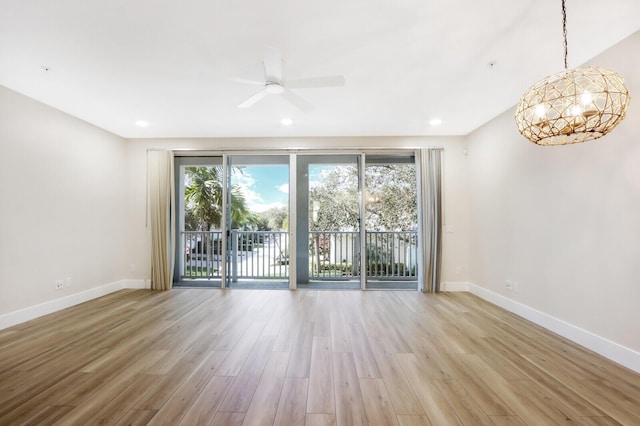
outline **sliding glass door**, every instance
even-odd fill
[[[298,155],[297,160],[297,282],[297,288],[361,288],[360,267],[361,258],[360,217],[361,203],[360,155]]]
[[[222,254],[223,224],[223,203],[224,187],[222,157],[176,157],[175,166],[177,210],[177,236],[174,281],[177,285],[186,284],[193,286],[206,286],[221,287],[223,260]]]
[[[233,288],[289,288],[289,219],[288,215],[289,201],[289,155],[229,155],[227,159],[227,237],[227,272],[226,286]]]
[[[365,163],[365,185],[366,189],[365,206],[365,245],[366,259],[365,264],[367,288],[418,289],[418,250],[417,231],[418,221],[415,159],[413,155],[367,155]]]
[[[344,289],[377,288],[417,288],[418,267],[416,169],[414,154],[322,154],[274,154],[254,155],[235,153],[212,157],[176,157],[177,226],[175,285],[244,288],[329,288]]]

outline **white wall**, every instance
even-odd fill
[[[446,224],[452,225],[453,232],[444,234],[443,247],[444,256],[443,267],[443,281],[452,282],[468,282],[468,256],[469,250],[466,236],[468,232],[468,184],[465,151],[466,142],[464,137],[373,137],[353,138],[327,137],[325,138],[228,138],[206,139],[163,139],[129,140],[127,147],[129,196],[127,213],[128,223],[128,262],[137,265],[138,272],[129,278],[142,279],[150,279],[150,236],[145,217],[146,153],[146,149],[245,150],[284,149],[317,149],[336,150],[370,148],[389,148],[444,147],[444,219]]]
[[[539,147],[527,141],[517,131],[511,109],[469,136],[470,208],[470,281],[475,284],[635,351],[640,351],[640,57],[640,33],[636,33],[589,63],[621,72],[633,97],[626,119],[610,134],[599,140],[563,147]],[[518,282],[518,292],[505,291],[505,279]]]
[[[120,280],[125,277],[125,167],[125,140],[8,89],[0,86],[0,265],[0,316],[8,313],[82,292]],[[59,291],[54,290],[54,280],[63,279],[69,284],[69,277],[71,286]]]

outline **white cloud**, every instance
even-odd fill
[[[287,194],[289,193],[289,184],[287,183],[285,184],[283,184],[276,187],[279,191],[284,193]]]
[[[246,174],[238,174],[233,176],[233,184],[238,186],[248,206],[250,206],[254,203],[257,203],[263,201],[262,196],[250,188],[255,185],[255,179],[249,175],[245,173]]]
[[[284,203],[278,202],[267,203],[269,204],[261,203],[252,203],[248,204],[248,206],[251,211],[258,212],[258,213],[263,212],[272,208],[278,208],[285,207]]]

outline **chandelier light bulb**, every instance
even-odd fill
[[[586,106],[592,103],[593,102],[593,98],[591,94],[587,91],[584,91],[580,97],[582,105]]]
[[[575,117],[582,115],[583,111],[581,106],[577,105],[573,105],[571,109],[571,115]]]

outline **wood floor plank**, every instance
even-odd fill
[[[243,425],[250,426],[262,426],[273,425],[277,410],[282,390],[290,356],[289,352],[271,352],[269,359],[264,369],[244,419]]]
[[[381,378],[379,368],[365,332],[364,328],[360,322],[356,322],[348,324],[348,333],[357,373],[359,378]]]
[[[413,415],[399,414],[397,417],[400,426],[432,426],[428,419],[425,415]]]
[[[330,315],[331,307],[328,303],[326,298],[327,292],[317,292],[318,301],[316,305],[316,308],[312,317],[314,322],[314,329],[313,336],[330,337],[331,333]]]
[[[307,406],[307,413],[335,413],[334,385],[333,368],[333,360],[330,337],[326,336],[314,336],[312,346],[309,388]]]
[[[96,413],[92,413],[84,417],[82,421],[90,416],[91,422],[95,422],[96,424],[107,423],[113,424],[125,416],[132,410],[139,395],[143,394],[149,389],[154,387],[160,380],[160,376],[146,374],[142,374],[137,376],[131,384],[121,391],[114,395],[111,400],[102,405],[102,408]],[[69,418],[64,419],[69,421]]]
[[[467,366],[483,380],[487,386],[491,388],[508,406],[511,410],[527,424],[543,423],[544,424],[555,424],[553,417],[533,403],[527,396],[527,389],[518,386],[507,381],[487,365],[478,355],[472,354],[461,354],[459,356]]]
[[[302,325],[294,312],[289,312],[285,317],[284,323],[286,326],[281,328],[274,343],[274,351],[283,351],[290,352],[292,349],[295,341],[300,332]]]
[[[437,362],[447,373],[452,379],[464,384],[465,390],[473,401],[480,406],[483,412],[488,415],[513,415],[514,413],[509,407],[492,389],[488,388],[478,375],[471,370],[455,355],[444,352],[437,354],[430,352],[434,356]]]
[[[235,378],[230,376],[214,376],[212,378],[189,408],[180,422],[181,426],[208,425],[215,416],[221,403],[231,388]]]
[[[333,311],[330,312],[331,340],[332,352],[351,352],[351,345],[346,321],[344,317],[344,313]]]
[[[382,379],[360,379],[360,388],[366,413],[368,424],[395,426],[399,425],[395,411],[388,392]]]
[[[591,417],[578,417],[578,423],[582,425],[589,426],[620,426],[621,424],[614,419],[608,416],[593,416]]]
[[[623,424],[636,424],[640,425],[640,405],[637,400],[631,400],[625,397],[621,397],[619,392],[609,383],[602,381],[595,381],[586,380],[578,382],[576,392],[600,408],[610,417]]]
[[[140,290],[121,291],[0,331],[0,424],[100,424],[145,425],[151,423],[190,425],[278,424],[305,425],[383,424],[412,425],[482,424],[513,425],[531,424],[640,425],[640,375],[627,369],[469,293],[427,294],[403,291],[368,292],[307,290],[298,292],[191,289],[160,292]]]
[[[210,347],[210,343],[206,341],[202,341],[192,347],[190,351],[186,352],[180,363],[176,365],[165,375],[160,375],[161,379],[156,385],[152,387],[137,400],[134,408],[152,410],[160,410],[163,406],[182,384],[186,380],[192,375],[194,371],[208,355]]]
[[[69,406],[46,406],[33,417],[27,420],[26,424],[39,425],[49,424],[53,424],[66,415],[70,411],[75,407]]]
[[[157,414],[149,424],[152,425],[177,425],[192,405],[198,398],[209,382],[213,377],[215,372],[219,367],[229,352],[225,351],[210,351],[201,363],[193,372],[177,389],[166,402],[162,405]]]
[[[335,391],[336,415],[336,422],[338,426],[344,426],[351,425],[356,426],[368,424],[358,378],[352,354],[348,352],[333,352],[333,371]]]
[[[311,359],[313,340],[314,321],[305,321],[299,330],[293,345],[287,371],[287,377],[300,378],[308,378],[310,373]]]
[[[491,416],[491,419],[494,425],[499,426],[523,426],[527,425],[518,417],[516,416]]]
[[[452,408],[437,387],[435,383],[418,359],[414,354],[395,354],[401,366],[421,404],[425,413],[432,424],[439,425],[463,425]]]
[[[109,383],[117,380],[121,373],[127,374],[127,371],[131,369],[131,374],[142,373],[155,362],[166,354],[166,350],[147,352],[146,357],[134,358],[130,359],[129,367],[124,361],[119,361],[112,366],[93,373],[76,372],[63,382],[65,391],[59,394],[55,402],[57,404],[77,406],[82,404],[91,394],[101,389]]]
[[[259,338],[266,322],[251,322],[248,326],[225,360],[219,368],[215,375],[226,376],[237,376]]]
[[[114,398],[121,394],[132,395],[126,390],[132,387],[135,389],[147,389],[156,382],[157,377],[147,376],[143,373],[157,360],[158,352],[153,352],[149,358],[141,357],[121,371],[118,371],[116,375],[105,381],[103,385],[95,389],[87,389],[86,398],[77,401],[75,408],[62,418],[60,424],[85,424],[98,415],[104,407],[113,402]],[[122,400],[128,405],[123,409],[118,406],[118,410],[125,411],[133,407],[135,399],[127,398]],[[58,402],[65,400],[65,394]],[[139,393],[133,394],[138,397]]]
[[[334,414],[307,414],[306,417],[305,426],[336,426],[336,419]]]
[[[147,425],[150,420],[155,416],[156,412],[155,410],[142,410],[134,409],[128,411],[125,415],[116,422],[115,425],[120,426],[142,426]]]
[[[560,401],[579,416],[601,416],[605,415],[603,411],[577,393],[572,388],[568,382],[560,380],[545,371],[527,359],[528,354],[518,354],[498,340],[492,338],[490,341],[492,345],[498,349],[501,356],[497,355],[505,364],[510,363],[526,374],[528,380],[535,384],[535,386],[541,388],[555,400]],[[501,414],[499,413],[488,413],[491,414]]]
[[[274,336],[261,336],[255,346],[233,383],[232,387],[229,391],[219,409],[219,411],[226,412],[239,412],[246,413],[265,366],[274,343]]]
[[[446,400],[455,412],[457,417],[465,424],[472,425],[491,425],[492,421],[483,411],[459,382],[455,380],[445,381],[438,380],[434,382]]]
[[[396,413],[401,414],[411,414],[422,415],[424,412],[413,391],[410,384],[403,371],[398,361],[394,355],[388,352],[382,340],[376,337],[371,337],[370,340],[373,353],[379,367],[380,372],[391,398]]]
[[[227,412],[219,412],[211,424],[211,426],[241,426],[244,419],[245,413]]]
[[[388,312],[377,312],[378,320],[384,325],[383,330],[383,335],[385,338],[387,343],[394,353],[412,353],[412,350],[403,335],[401,330],[402,326],[402,321],[398,315],[392,315]]]
[[[309,378],[285,378],[274,423],[275,426],[304,425],[306,417],[306,407],[309,383]]]

